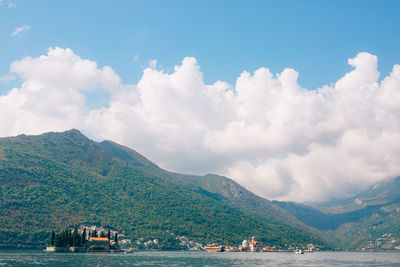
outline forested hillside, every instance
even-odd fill
[[[316,204],[313,207],[291,202],[281,202],[275,201],[274,203],[285,209],[305,224],[325,232],[331,239],[335,240],[342,248],[351,249],[368,249],[375,250],[400,248],[400,177],[396,177],[376,184],[369,189],[351,198],[324,203]]]
[[[230,197],[218,192],[209,191],[200,186],[194,186],[193,182],[183,183],[180,175],[163,171],[136,152],[109,142],[98,143],[90,140],[76,130],[60,133],[49,133],[38,136],[20,136],[0,139],[0,246],[40,246],[45,244],[50,231],[86,222],[109,225],[134,237],[164,238],[166,229],[179,234],[188,236],[193,240],[206,243],[213,242],[228,244],[238,244],[244,237],[255,235],[258,240],[273,245],[317,243],[326,245],[324,241],[292,223],[279,220],[279,216],[284,217],[276,207],[269,206],[265,209],[271,210],[271,216],[263,216],[234,202]],[[132,160],[131,153],[135,153],[136,160]]]

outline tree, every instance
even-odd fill
[[[92,233],[92,237],[97,237],[97,230],[95,229]]]
[[[54,229],[51,233],[50,240],[50,246],[55,246],[55,234]]]
[[[84,228],[81,238],[81,245],[84,246],[85,246],[86,242],[86,228]]]
[[[111,239],[111,235],[110,230],[108,230],[107,237],[110,242]]]
[[[117,245],[118,241],[118,234],[116,233],[114,239],[114,241]]]
[[[100,237],[105,237],[104,232],[102,230],[100,233]]]
[[[73,240],[72,231],[71,228],[68,232],[68,236],[67,243],[70,247],[71,246],[73,245]]]
[[[78,230],[76,227],[75,230],[73,234],[73,245],[78,247],[82,246],[82,242],[81,241],[82,237],[81,236],[78,232]]]
[[[65,247],[68,243],[68,233],[66,229],[64,232],[63,230],[60,234],[60,247]]]
[[[55,237],[54,245],[57,247],[62,247],[63,245],[62,234],[56,234]]]

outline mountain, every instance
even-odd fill
[[[295,217],[277,205],[275,205],[270,201],[256,195],[229,178],[213,174],[209,174],[204,176],[181,174],[167,171],[160,168],[158,166],[135,151],[131,149],[110,141],[103,141],[100,144],[105,150],[114,156],[138,168],[143,172],[172,181],[172,182],[184,185],[194,191],[225,203],[262,216],[274,220],[284,221],[291,225],[309,229],[298,221]]]
[[[365,191],[360,193],[355,196],[349,198],[321,203],[315,205],[318,209],[322,210],[328,213],[341,213],[353,211],[357,210],[362,209],[368,206],[379,205],[385,204],[394,201],[400,197],[400,177],[395,177],[397,178],[382,181],[374,185]]]
[[[400,177],[378,183],[367,190],[351,198],[316,204],[309,206],[297,203],[289,202],[282,202],[274,201],[274,203],[285,209],[305,224],[325,232],[329,236],[344,248],[353,249],[393,249],[400,246]]]
[[[255,235],[257,239],[271,245],[318,243],[323,246],[327,246],[327,242],[285,210],[253,194],[228,178],[213,175],[193,176],[174,173],[163,170],[137,152],[110,141],[98,143],[89,139],[75,129],[60,133],[48,133],[37,136],[20,135],[16,137],[0,138],[0,246],[43,246],[51,230],[64,228],[86,222],[111,226],[135,238],[167,238],[166,230],[182,235],[186,235],[196,242],[217,242],[227,244],[239,244],[244,237]]]
[[[308,225],[303,223],[285,209],[264,198],[260,197],[249,191],[234,181],[226,177],[213,174],[209,174],[204,176],[181,174],[167,171],[160,168],[158,166],[135,151],[131,149],[110,141],[104,141],[99,143],[111,154],[135,166],[148,174],[167,179],[179,184],[182,184],[194,191],[240,209],[246,213],[256,214],[268,220],[284,222],[284,223],[310,233],[314,236],[323,241],[332,245],[338,245],[333,241],[324,233]]]

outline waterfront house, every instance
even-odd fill
[[[269,246],[265,246],[263,249],[264,252],[271,252],[275,251],[275,246],[273,247]]]
[[[253,252],[261,252],[263,248],[262,249],[262,245],[261,242],[255,240],[253,235],[252,240],[252,241],[248,243],[250,251]]]
[[[87,246],[89,251],[105,251],[109,252],[110,250],[110,242],[108,238],[106,237],[91,237],[88,241]]]

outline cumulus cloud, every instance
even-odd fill
[[[88,90],[103,89],[113,91],[120,89],[121,80],[110,67],[106,66],[102,68],[98,68],[97,63],[89,60],[83,59],[73,53],[72,49],[50,48],[47,55],[43,55],[37,58],[27,57],[21,60],[12,63],[10,70],[19,75],[24,81],[35,81],[50,87],[59,88],[58,92],[66,89],[81,90]]]
[[[28,31],[28,30],[32,27],[28,25],[24,25],[20,27],[17,27],[11,34],[11,36],[16,36],[21,33],[24,32]]]
[[[99,67],[96,62],[81,58],[69,49],[50,48],[47,54],[36,58],[28,57],[12,63],[10,70],[23,80],[21,87],[12,89],[6,95],[0,95],[0,136],[78,128],[96,140],[111,139],[138,150],[165,168],[176,171],[202,173],[215,172],[229,176],[257,194],[274,199],[302,201],[320,201],[335,197],[345,197],[360,191],[374,183],[400,174],[400,66],[395,64],[391,74],[379,82],[377,57],[368,53],[360,53],[348,62],[354,69],[332,84],[323,86],[317,90],[308,90],[297,84],[298,74],[294,69],[284,69],[281,73],[273,74],[266,68],[261,68],[252,73],[245,71],[239,76],[234,87],[220,80],[212,84],[204,84],[203,75],[195,58],[187,57],[170,73],[155,69],[156,61],[144,70],[142,78],[136,85],[123,84],[117,74],[109,67]],[[110,94],[108,105],[97,107],[88,104],[87,92],[106,92]]]
[[[73,127],[83,128],[82,119],[87,112],[85,91],[96,90],[107,90],[115,92],[121,88],[120,79],[110,67],[98,68],[95,62],[82,59],[74,54],[70,49],[50,48],[47,54],[34,59],[29,57],[12,63],[10,70],[24,80],[21,88],[13,88],[8,94],[0,96],[0,125],[1,123],[0,135],[6,135],[25,132],[35,134],[51,130],[62,130]]]

